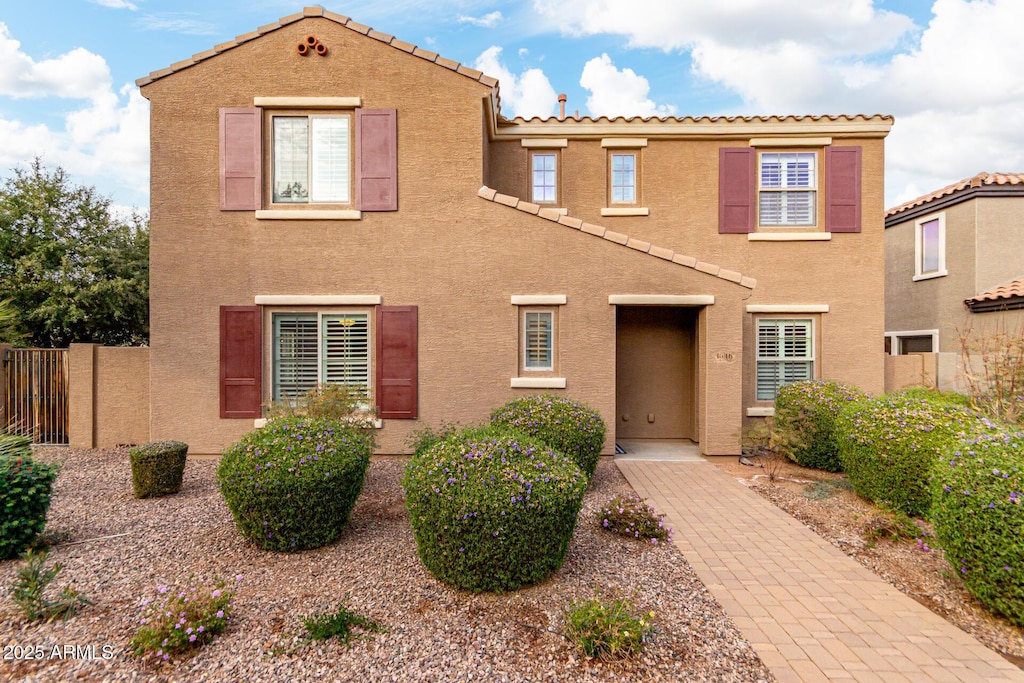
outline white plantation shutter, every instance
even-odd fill
[[[814,225],[816,216],[816,153],[761,153],[760,161],[759,224],[768,226],[775,225]]]
[[[275,314],[273,321],[273,361],[274,365],[273,382],[273,400],[287,399],[301,395],[317,386],[318,380],[318,339],[316,314]]]
[[[310,202],[323,202],[346,203],[350,202],[349,179],[350,168],[349,131],[349,119],[345,117],[311,117],[311,179]]]
[[[552,336],[553,328],[553,314],[549,311],[527,311],[525,315],[525,321],[524,368],[532,370],[553,370]]]
[[[784,385],[813,378],[813,330],[811,320],[762,319],[757,322],[757,355],[756,392],[757,400],[773,400],[779,388]]]
[[[322,330],[323,340],[321,354],[323,382],[344,385],[360,393],[364,396],[368,396],[370,368],[369,333],[368,315],[364,313],[353,314],[325,314],[322,319]]]
[[[308,201],[309,186],[308,167],[309,148],[308,117],[274,117],[273,125],[273,202],[294,203],[303,203]]]

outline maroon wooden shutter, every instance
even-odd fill
[[[220,209],[225,210],[241,210],[252,211],[261,208],[262,116],[261,108],[221,108],[220,113]]]
[[[357,209],[363,211],[397,211],[397,111],[393,109],[356,109],[355,124],[356,147],[355,154],[356,184],[355,195]]]
[[[756,201],[756,167],[755,152],[754,148],[720,148],[719,185],[719,233],[752,233],[755,225]]]
[[[830,147],[825,148],[825,174],[826,230],[833,232],[861,232],[861,147]]]
[[[418,415],[418,310],[416,306],[379,306],[377,310],[376,341],[377,354],[376,359],[377,370],[376,395],[379,417],[385,419],[415,419]]]
[[[261,404],[262,400],[261,380],[262,374],[262,361],[261,306],[220,306],[220,418],[258,418],[262,416]]]

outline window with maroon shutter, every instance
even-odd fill
[[[248,108],[220,108],[220,209],[225,210],[244,210],[251,211],[259,209],[261,204],[262,160],[261,129],[262,109]]]
[[[720,148],[719,183],[719,233],[748,233],[754,231],[756,204],[756,175],[755,152],[753,148]]]
[[[257,306],[220,306],[220,418],[258,418],[262,416],[262,359],[261,308]]]
[[[356,138],[355,166],[356,170],[356,209],[363,211],[397,211],[397,112],[393,109],[356,109]]]
[[[379,417],[383,419],[417,419],[418,395],[418,309],[414,306],[379,306],[377,310],[376,344],[377,350],[376,365],[377,369],[376,396]]]
[[[861,232],[861,147],[825,147],[825,176],[826,230],[833,232]]]

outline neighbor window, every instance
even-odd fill
[[[549,310],[524,310],[523,315],[523,368],[527,371],[552,371],[554,367],[554,312]]]
[[[816,221],[817,155],[813,152],[761,152],[759,158],[758,223],[762,226],[814,226]]]
[[[284,204],[330,203],[337,204],[348,204],[352,203],[350,174],[351,156],[351,118],[346,115],[312,115],[308,116],[273,116],[272,121],[272,202]]]
[[[610,181],[610,195],[612,204],[634,204],[638,203],[637,194],[638,180],[637,153],[609,153]]]
[[[796,382],[813,378],[814,351],[813,346],[813,325],[811,319],[758,319],[757,325],[756,400],[774,400],[778,391],[782,386]]]
[[[537,203],[557,203],[557,154],[553,152],[531,154],[532,194],[532,202]]]
[[[945,234],[944,215],[938,215],[915,222],[915,280],[932,278],[946,275],[945,260]]]
[[[345,385],[365,397],[369,397],[370,361],[369,316],[366,312],[357,313],[334,312],[330,313],[273,313],[273,400],[289,399],[299,396],[321,384]]]

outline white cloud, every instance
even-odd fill
[[[493,11],[481,17],[474,17],[461,15],[457,18],[460,23],[469,23],[479,27],[492,28],[502,21],[504,15],[499,11]]]
[[[125,0],[89,0],[94,4],[113,9],[127,9],[131,11],[135,11],[139,8],[134,4]]]
[[[534,68],[529,69],[516,76],[500,61],[502,47],[493,46],[485,50],[477,59],[473,67],[488,75],[498,79],[500,91],[502,112],[508,117],[519,116],[526,118],[537,116],[544,118],[552,116],[557,105],[557,95],[549,80],[542,70]]]
[[[217,35],[217,28],[209,22],[194,18],[199,14],[191,12],[178,12],[173,13],[149,14],[141,17],[136,21],[136,25],[145,30],[165,31],[190,35]]]
[[[28,98],[48,96],[71,98],[86,98],[98,89],[109,86],[111,79],[109,69],[103,58],[79,47],[56,58],[37,62],[21,51],[21,44],[11,36],[6,25],[0,22],[0,95],[15,98]]]
[[[648,98],[650,87],[647,79],[628,68],[618,69],[606,53],[589,61],[584,66],[579,83],[591,93],[587,99],[587,107],[591,116],[644,116],[672,116],[676,110],[674,106],[658,105]]]

